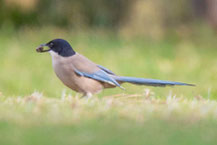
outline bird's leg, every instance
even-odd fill
[[[92,93],[89,92],[82,95],[84,96],[80,97],[83,98],[89,99],[93,96]]]

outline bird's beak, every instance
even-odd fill
[[[51,50],[50,48],[46,50],[44,50],[44,46],[45,47],[48,45],[46,44],[41,44],[37,49],[36,47],[36,51],[40,53],[45,52],[47,52]]]

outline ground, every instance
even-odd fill
[[[117,145],[122,144],[159,144],[163,145],[172,144],[181,144],[215,145],[217,140],[216,136],[217,132],[217,102],[212,100],[196,99],[190,100],[183,98],[177,98],[174,96],[169,96],[165,99],[150,98],[148,95],[131,95],[121,94],[113,96],[108,96],[103,98],[83,99],[75,98],[71,96],[64,96],[60,99],[48,98],[39,93],[35,92],[34,94],[23,98],[15,98],[1,97],[0,110],[1,117],[0,126],[0,144],[7,144],[27,145],[48,144],[56,145],[61,144],[98,144],[100,145],[113,144]]]

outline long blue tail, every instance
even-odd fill
[[[156,86],[162,87],[169,86],[179,85],[184,86],[195,86],[194,84],[180,83],[182,82],[166,81],[162,80],[150,79],[141,78],[129,77],[117,76],[113,76],[113,77],[116,81],[124,83],[125,82],[126,82],[138,85]]]

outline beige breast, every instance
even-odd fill
[[[80,76],[77,75],[74,70],[75,68],[79,70],[79,71],[83,71],[88,73],[92,73],[98,70],[100,70],[99,69],[96,64],[92,62],[88,59],[81,55],[77,53],[75,55],[68,57],[64,57],[60,56],[54,52],[51,51],[50,53],[52,57],[52,64],[55,72],[59,79],[68,87],[77,92],[84,93],[82,94],[93,93],[91,94],[99,93],[104,87],[102,83],[95,80]]]

